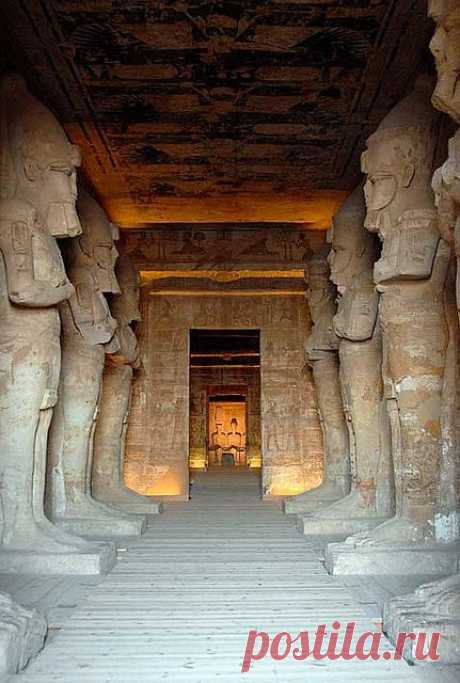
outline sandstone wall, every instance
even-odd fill
[[[138,492],[153,495],[186,496],[188,491],[189,438],[190,419],[189,329],[261,329],[261,437],[264,492],[268,495],[286,495],[298,493],[319,484],[322,476],[322,441],[311,374],[305,367],[304,345],[311,327],[308,307],[303,296],[262,294],[251,296],[217,294],[212,296],[157,293],[144,288],[141,302],[143,319],[139,332],[143,363],[143,369],[135,381],[126,452],[125,477],[127,484]]]

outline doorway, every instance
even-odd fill
[[[260,368],[260,330],[190,330],[190,438],[189,461],[190,469],[204,471],[217,468],[256,469],[261,468]]]

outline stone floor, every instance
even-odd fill
[[[417,681],[451,683],[460,680],[459,671],[428,667],[409,667],[404,661],[295,661],[291,658],[276,662],[268,658],[253,664],[249,673],[240,673],[248,631],[253,628],[273,635],[284,630],[296,635],[301,629],[313,631],[318,624],[357,622],[357,634],[380,629],[380,602],[402,586],[409,591],[413,585],[388,580],[348,577],[345,582],[327,574],[322,564],[321,542],[310,543],[296,531],[293,520],[282,515],[276,503],[262,502],[258,496],[258,478],[255,472],[225,472],[196,475],[190,503],[168,505],[164,515],[152,519],[147,535],[121,550],[119,563],[107,577],[0,577],[0,590],[8,590],[21,603],[37,606],[47,613],[51,627],[49,644],[23,674],[9,678],[10,683],[82,683],[134,683],[233,681],[287,682],[292,681],[326,681],[341,683],[362,681]],[[381,651],[392,649],[386,640]]]

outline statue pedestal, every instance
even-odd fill
[[[455,665],[460,664],[460,614],[457,609],[460,602],[460,573],[450,577],[420,586],[415,592],[391,599],[384,605],[384,630],[392,641],[396,642],[400,633],[426,633],[428,643],[434,633],[441,633],[438,650],[440,664]],[[413,641],[406,640],[403,654],[404,658],[414,664],[418,664]]]
[[[115,545],[111,543],[97,544],[88,544],[88,549],[72,552],[39,552],[35,550],[29,552],[13,550],[9,551],[3,548],[0,554],[0,573],[20,574],[67,575],[92,575],[105,574],[115,565],[117,558]]]
[[[331,575],[438,575],[455,573],[458,569],[460,557],[460,543],[450,544],[392,544],[388,543],[357,545],[351,543],[344,542],[329,544],[326,549],[326,568]]]
[[[108,538],[131,537],[137,537],[142,535],[146,528],[146,518],[133,516],[131,519],[114,516],[112,520],[108,515],[107,518],[57,518],[55,521],[58,527],[68,533],[91,538],[103,539]]]
[[[427,615],[420,615],[420,620],[415,615],[400,620],[401,630],[397,632],[388,631],[384,626],[384,630],[393,644],[397,640],[399,633],[421,633],[426,634],[426,642],[430,643],[435,633],[441,633],[442,637],[440,638],[437,653],[440,657],[438,664],[445,665],[460,665],[460,619],[452,619],[448,620],[441,618],[437,618],[433,615],[430,619]],[[424,663],[417,660],[415,649],[415,643],[408,639],[405,643],[403,650],[403,657],[409,662],[414,665]]]
[[[297,519],[297,528],[299,532],[305,536],[336,536],[345,538],[353,534],[373,529],[385,521],[386,518],[375,517],[371,518],[367,517],[343,519],[339,518],[318,518],[313,515],[299,515]]]
[[[28,661],[42,649],[47,631],[47,624],[45,619],[36,609],[27,609],[15,603],[8,595],[0,594],[0,676],[17,673],[27,665]]]

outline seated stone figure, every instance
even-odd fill
[[[227,432],[227,450],[233,453],[234,457],[234,461],[236,465],[242,465],[246,463],[245,450],[245,445],[243,442],[243,435],[238,429],[238,420],[235,418],[231,418],[231,431]]]
[[[211,434],[209,448],[208,448],[210,456],[210,465],[222,465],[223,452],[227,447],[227,436],[223,429],[223,425],[220,423],[216,423],[216,430]]]

